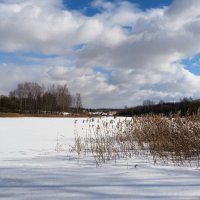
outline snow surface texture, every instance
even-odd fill
[[[116,166],[112,161],[100,167],[96,167],[94,160],[88,158],[77,160],[76,155],[68,151],[70,143],[72,144],[74,136],[74,120],[78,120],[80,125],[83,119],[55,118],[0,118],[0,199],[11,200],[40,200],[81,199],[85,200],[94,199],[162,199],[170,200],[183,199],[200,199],[200,169],[189,167],[181,167],[154,165],[149,160],[139,159],[134,159],[127,162],[119,160]]]

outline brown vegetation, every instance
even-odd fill
[[[123,158],[127,159],[139,155],[145,155],[151,157],[154,163],[162,161],[165,162],[172,162],[178,164],[190,163],[194,161],[199,165],[200,157],[200,116],[196,115],[185,117],[184,118],[179,115],[167,118],[160,115],[147,115],[142,117],[136,117],[122,120],[117,122],[112,119],[108,121],[104,121],[100,120],[96,122],[90,118],[84,122],[88,124],[89,129],[85,131],[84,136],[80,135],[77,130],[75,137],[75,141],[74,150],[79,154],[83,153],[87,154],[88,152],[92,154],[97,164],[113,159],[115,160]]]
[[[76,118],[81,117],[88,117],[90,116],[86,113],[82,113],[76,114],[77,113],[72,113],[68,115],[56,114],[32,114],[16,113],[1,113],[0,111],[0,118],[8,118],[23,117],[42,117],[57,118],[71,118],[71,117],[75,118],[78,117]]]

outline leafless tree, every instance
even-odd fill
[[[80,93],[76,93],[75,101],[75,105],[77,112],[78,113],[82,107],[82,99]]]
[[[32,112],[36,113],[36,112],[40,113],[42,111],[40,110],[51,112],[56,111],[63,112],[68,110],[72,102],[72,98],[69,91],[67,87],[67,85],[62,86],[62,85],[55,86],[54,84],[51,85],[46,88],[45,87],[41,87],[38,83],[32,82],[27,82],[23,83],[20,83],[15,90],[10,92],[10,97],[13,97],[19,99],[19,107],[21,112]]]

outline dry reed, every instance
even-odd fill
[[[167,118],[160,115],[147,115],[142,117],[135,117],[131,118],[114,120],[114,119],[99,120],[89,119],[84,122],[87,126],[86,130],[82,128],[81,135],[76,128],[74,149],[78,154],[79,157],[84,152],[86,156],[88,153],[92,154],[97,164],[104,163],[108,160],[115,160],[115,162],[119,159],[123,158],[127,159],[142,154],[148,155],[152,158],[154,163],[158,161],[171,162],[178,164],[190,163],[194,161],[199,164],[200,156],[200,115],[189,116],[183,118],[178,115]]]

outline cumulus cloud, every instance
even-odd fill
[[[123,107],[125,104],[129,106],[139,104],[145,99],[152,99],[156,101],[161,99],[168,100],[177,100],[184,96],[199,97],[200,89],[199,90],[200,77],[191,73],[181,63],[181,59],[190,58],[200,53],[200,22],[199,18],[200,14],[200,2],[193,0],[174,0],[171,6],[143,11],[134,4],[127,1],[113,1],[97,0],[93,1],[91,6],[100,10],[96,15],[89,17],[78,11],[67,10],[63,5],[61,0],[3,0],[0,4],[0,52],[15,52],[16,54],[24,52],[36,52],[42,54],[54,54],[58,56],[45,58],[39,57],[26,57],[25,60],[29,62],[20,66],[13,62],[0,64],[0,77],[3,83],[0,87],[0,92],[5,93],[19,82],[26,81],[36,81],[43,84],[52,83],[66,84],[74,91],[80,92],[83,96],[85,106],[90,107]],[[102,67],[112,72],[110,78],[106,74],[95,71],[96,66]],[[74,49],[74,46],[84,44],[82,48]],[[10,78],[8,81],[5,77],[9,74]]]

